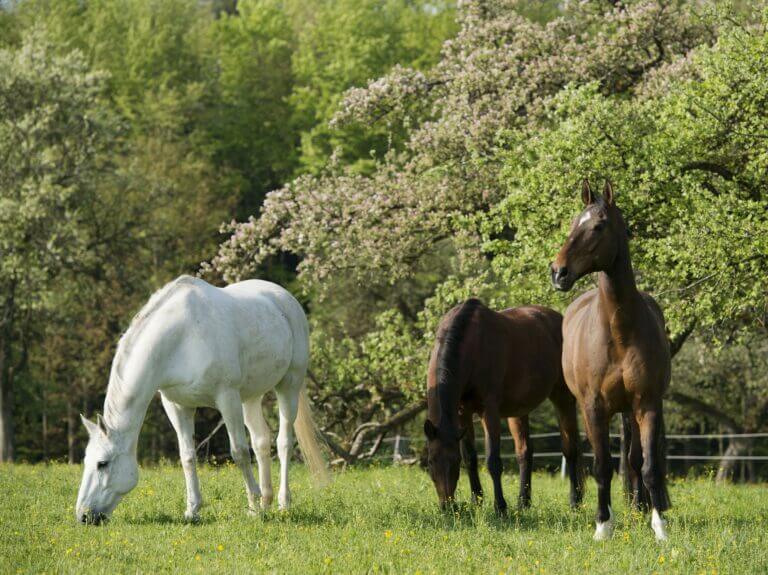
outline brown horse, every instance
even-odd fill
[[[615,206],[612,187],[607,181],[602,195],[594,194],[586,180],[581,193],[585,208],[573,222],[569,236],[551,266],[551,280],[556,289],[568,292],[579,278],[591,272],[598,272],[598,287],[581,295],[566,309],[563,327],[564,345],[562,363],[567,385],[578,401],[594,453],[594,471],[598,487],[597,526],[594,539],[604,539],[611,536],[613,527],[610,493],[610,485],[613,470],[609,445],[609,421],[616,412],[628,414],[631,437],[627,469],[632,488],[632,498],[635,506],[642,508],[649,497],[653,512],[651,525],[659,541],[668,538],[661,513],[670,507],[665,481],[665,465],[662,397],[670,382],[671,360],[662,311],[653,298],[637,289],[631,264],[627,228],[620,210]]]
[[[502,462],[500,455],[501,417],[506,417],[514,440],[520,471],[519,507],[530,506],[533,451],[530,444],[528,414],[548,397],[558,411],[563,450],[570,474],[570,499],[572,507],[580,503],[583,491],[583,478],[579,466],[577,417],[575,399],[565,386],[560,363],[562,344],[562,315],[552,310],[537,306],[526,306],[496,312],[486,307],[477,299],[470,299],[449,311],[442,319],[430,360],[427,387],[428,417],[423,428],[428,440],[429,470],[443,508],[453,501],[462,458],[467,469],[473,501],[480,501],[482,494],[474,439],[473,414],[480,413],[485,431],[487,466],[494,485],[495,507],[497,513],[504,514],[507,508],[501,485]]]

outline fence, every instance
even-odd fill
[[[693,465],[727,461],[747,462],[752,466],[757,462],[768,462],[768,442],[763,450],[766,454],[752,454],[754,440],[768,439],[768,433],[745,433],[741,434],[725,433],[714,433],[712,434],[667,434],[668,451],[667,460],[671,462],[682,462],[683,472]],[[394,437],[384,438],[384,443],[392,446],[392,454],[381,453],[380,459],[391,458],[395,462],[401,461],[404,457],[404,451],[409,449],[412,444],[411,439],[405,436],[398,435]],[[736,455],[725,454],[721,440],[734,440],[743,440],[747,443],[746,454]],[[689,453],[687,447],[701,441],[710,442],[709,448],[715,439],[719,442],[717,453]],[[560,451],[547,450],[538,452],[534,443],[534,458],[543,459],[560,459],[560,469],[564,474],[565,468],[565,461]],[[506,434],[502,439],[502,459],[515,459],[514,452],[504,446],[513,443],[513,438]],[[559,432],[531,434],[531,440],[559,440]],[[686,449],[681,453],[668,448],[671,446],[679,446],[680,443],[687,443]],[[620,434],[613,433],[609,436],[616,442],[622,438]],[[761,475],[751,468],[750,476],[754,478]],[[587,451],[583,451],[583,456],[591,458],[593,454]],[[620,459],[620,453],[614,452],[611,456],[616,459]],[[483,439],[477,438],[478,445],[482,445]],[[584,441],[586,437],[582,432],[581,436]]]

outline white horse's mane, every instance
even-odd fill
[[[148,301],[132,319],[130,325],[121,337],[118,343],[112,366],[112,377],[122,378],[122,368],[130,352],[131,345],[136,338],[140,333],[147,320],[171,295],[175,293],[178,287],[196,282],[197,278],[187,275],[183,275],[168,283],[153,294]]]

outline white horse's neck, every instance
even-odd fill
[[[136,440],[144,420],[147,410],[152,399],[159,388],[159,379],[156,375],[154,362],[141,354],[130,354],[129,358],[122,364],[122,373],[113,365],[107,390],[104,408],[104,418],[109,427]]]

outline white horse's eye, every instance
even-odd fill
[[[101,461],[97,463],[97,468],[98,470],[102,470],[106,468],[108,466],[109,462],[107,461]]]

